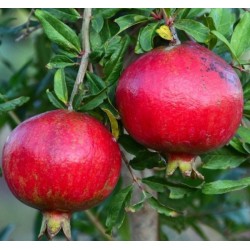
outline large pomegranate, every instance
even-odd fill
[[[8,138],[3,150],[3,173],[9,187],[13,193],[19,200],[28,205],[42,211],[43,215],[43,220],[41,230],[39,237],[45,233],[49,238],[53,238],[62,228],[64,233],[69,240],[71,236],[70,227],[70,218],[73,211],[84,210],[92,207],[104,200],[113,190],[119,178],[121,163],[121,157],[119,147],[110,133],[103,125],[93,118],[88,115],[72,111],[62,110],[57,110],[41,114],[27,120],[19,125]]]
[[[158,48],[147,53],[128,66],[120,78],[116,93],[116,101],[124,125],[129,134],[146,147],[159,151],[168,156],[167,175],[171,175],[178,166],[184,175],[203,178],[194,168],[194,161],[197,155],[224,146],[232,137],[241,122],[243,106],[243,97],[241,83],[236,73],[223,59],[204,47],[193,42],[188,42],[168,48]]]

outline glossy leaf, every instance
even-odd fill
[[[120,75],[123,67],[123,59],[129,44],[129,42],[130,40],[128,36],[125,36],[121,41],[121,47],[112,55],[110,59],[105,66],[104,70],[105,76],[105,81],[110,84],[112,84],[116,82]]]
[[[40,22],[44,29],[44,31],[48,37],[52,42],[54,42],[64,49],[69,51],[73,51],[77,54],[80,52],[81,48],[79,39],[75,32],[71,28],[55,17],[49,13],[48,12],[37,9],[35,12],[36,17],[38,18]]]
[[[149,203],[149,205],[153,208],[160,214],[162,214],[168,217],[175,217],[179,216],[179,213],[175,211],[170,208],[169,208],[162,204],[156,199],[154,197],[150,197],[152,198],[147,199],[147,203]]]
[[[209,29],[203,24],[194,20],[188,19],[180,19],[182,20],[177,20],[174,25],[177,29],[182,30],[186,32],[190,35],[198,42],[204,43],[208,41],[209,39]]]
[[[66,83],[65,78],[65,74],[63,69],[58,69],[55,74],[54,79],[54,91],[59,100],[63,102],[65,104],[67,104],[68,100],[68,92]]]
[[[233,26],[235,19],[235,15],[232,11],[231,9],[225,8],[212,8],[210,14],[208,15],[212,18],[215,25],[216,31],[217,31],[228,38],[228,35],[232,34]]]
[[[125,207],[126,205],[130,200],[133,188],[133,186],[131,185],[121,190],[113,196],[113,197],[107,209],[108,213],[106,221],[106,225],[108,229],[108,232],[111,232],[112,228],[116,226],[118,228],[120,228],[124,220],[125,216]]]
[[[7,101],[3,103],[0,103],[0,112],[7,112],[13,110],[18,107],[22,106],[24,104],[29,101],[30,98],[29,97],[21,96],[23,97],[19,97],[12,100]]]
[[[49,69],[57,68],[61,69],[67,67],[67,66],[71,66],[76,65],[76,63],[68,57],[63,55],[57,55],[55,56],[54,56],[46,66]]]
[[[153,40],[156,34],[156,30],[159,25],[158,21],[157,23],[151,23],[144,27],[141,31],[139,37],[138,37],[141,48],[145,51],[149,51],[153,49]]]
[[[136,154],[136,157],[131,160],[130,163],[133,168],[137,170],[142,170],[146,168],[150,168],[149,169],[156,167],[162,167],[166,165],[165,161],[162,158],[159,154],[159,153],[147,151],[141,151]]]
[[[65,105],[64,107],[63,104],[59,103],[61,102],[59,101],[58,100],[54,95],[54,94],[47,89],[46,91],[49,101],[57,108],[61,109],[65,109]]]
[[[235,51],[236,55],[238,58],[242,55],[248,50],[250,50],[250,41],[249,37],[250,25],[250,12],[245,12],[240,21],[235,28],[231,39],[231,45],[232,47]]]
[[[129,14],[120,17],[116,19],[115,20],[115,21],[119,26],[120,29],[119,32],[120,33],[125,30],[136,24],[137,24],[148,21],[148,20],[152,20],[154,19],[146,16],[134,14]]]
[[[248,187],[250,184],[250,177],[249,177],[238,180],[221,180],[208,183],[204,184],[204,185],[202,188],[202,192],[205,194],[209,195],[222,194],[238,190]]]
[[[91,94],[97,94],[99,91],[104,89],[105,87],[106,89],[106,84],[100,77],[95,74],[91,72],[87,72],[86,75],[87,80],[89,84],[89,90]]]
[[[77,20],[81,18],[81,16],[76,9],[70,8],[47,8],[43,10],[45,10],[55,17],[61,20],[66,21],[76,22]]]
[[[121,144],[124,149],[129,153],[135,155],[139,153],[141,151],[145,151],[145,147],[144,147],[140,144],[135,141],[131,136],[127,134],[124,134],[120,136],[118,142],[119,140],[119,144]]]
[[[244,155],[239,154],[225,147],[217,150],[215,150],[201,156],[203,164],[202,166],[203,168],[212,169],[228,169],[237,167],[247,159],[244,156]]]
[[[237,136],[238,134],[241,138],[241,140],[245,142],[250,144],[250,129],[245,127],[242,127],[241,125],[237,131]]]
[[[211,33],[213,34],[221,41],[227,46],[233,57],[237,60],[238,60],[237,57],[236,53],[234,49],[228,41],[222,34],[215,30],[212,30]]]
[[[119,130],[118,123],[115,117],[108,109],[102,108],[102,109],[107,115],[109,119],[111,126],[112,135],[113,135],[116,140],[118,139],[119,135]]]

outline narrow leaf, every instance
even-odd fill
[[[54,94],[47,89],[46,91],[49,101],[57,108],[61,109],[65,109],[65,108],[58,100],[54,95]]]
[[[215,30],[212,30],[211,33],[213,34],[220,40],[228,47],[230,52],[231,52],[233,58],[234,58],[238,61],[235,50],[234,49],[230,44],[228,41],[222,34]]]
[[[55,17],[61,20],[66,21],[76,22],[77,20],[81,18],[81,16],[75,9],[71,8],[47,8],[43,10],[45,10],[51,14]]]
[[[250,29],[250,14],[249,12],[245,12],[240,21],[235,28],[231,39],[231,45],[234,50],[235,50],[236,54],[236,55],[239,59],[247,50],[250,50],[250,41],[249,37]]]
[[[159,153],[147,151],[140,151],[136,156],[136,157],[131,160],[130,163],[133,168],[137,170],[142,170],[146,168],[153,169],[151,168],[157,167],[161,167],[166,166],[166,164],[162,157],[161,157]]]
[[[203,168],[212,169],[228,169],[237,167],[246,160],[246,156],[245,158],[244,155],[237,153],[229,149],[230,148],[222,148],[208,153],[201,156],[203,164],[202,166]]]
[[[112,134],[116,140],[118,139],[119,135],[119,130],[118,123],[116,119],[112,113],[112,111],[111,113],[108,109],[102,108],[102,109],[107,115],[109,119],[111,126]]]
[[[120,228],[124,220],[125,216],[125,208],[126,204],[130,201],[131,195],[133,188],[133,186],[131,185],[121,190],[113,196],[112,200],[109,205],[108,210],[107,208],[108,213],[106,221],[106,225],[108,229],[109,232],[111,232],[113,227],[115,226],[119,228]]]
[[[158,29],[156,31],[159,35],[161,37],[166,40],[172,40],[173,38],[172,34],[169,27],[165,25],[163,25]]]
[[[170,208],[169,208],[162,204],[157,200],[153,197],[152,197],[148,199],[147,198],[147,203],[149,203],[151,207],[155,209],[159,214],[162,214],[169,217],[175,217],[179,216],[179,213],[175,211]]]
[[[69,51],[73,51],[77,54],[80,52],[81,48],[79,39],[75,32],[68,26],[58,19],[49,13],[48,12],[37,9],[35,12],[36,17],[38,18],[42,25],[46,34],[51,41],[54,42],[64,49]]]
[[[96,94],[100,91],[106,88],[107,86],[105,82],[98,76],[96,74],[89,72],[86,73],[87,80],[89,83],[89,90],[91,94]]]
[[[118,141],[127,152],[134,155],[138,154],[141,151],[145,151],[145,147],[144,147],[140,144],[135,141],[130,135],[124,134],[120,136]]]
[[[189,19],[180,19],[182,20],[177,20],[174,25],[177,29],[182,30],[186,32],[194,38],[197,42],[201,42],[204,43],[208,41],[209,39],[209,28],[208,28],[203,24],[199,22]]]
[[[24,103],[28,102],[30,98],[29,97],[21,96],[23,97],[19,97],[15,99],[8,101],[5,102],[0,104],[0,112],[7,112],[13,110],[18,107],[23,105]]]
[[[157,22],[155,23],[151,23],[146,26],[147,27],[142,28],[142,30],[139,34],[139,37],[138,37],[141,48],[145,51],[149,51],[153,49],[153,40],[156,34],[156,30],[159,25],[159,23]]]
[[[247,143],[250,143],[250,129],[245,127],[242,127],[242,126],[237,130],[237,134],[241,137],[241,140]]]
[[[231,34],[233,29],[233,25],[235,21],[235,13],[232,12],[231,9],[225,8],[213,8],[208,16],[212,18],[215,25],[216,30],[223,35],[227,37]]]
[[[238,190],[248,187],[250,184],[250,177],[249,177],[238,180],[221,180],[208,183],[204,184],[203,188],[202,186],[202,191],[203,193],[208,195],[221,194]]]
[[[67,104],[68,100],[68,94],[67,87],[65,79],[65,74],[63,69],[58,69],[55,74],[54,79],[54,89],[55,93],[59,100],[60,100],[65,104]]]
[[[125,53],[127,50],[129,43],[130,40],[128,36],[126,36],[122,39],[121,44],[121,48],[116,51],[111,57],[110,59],[105,66],[104,71],[105,75],[105,79],[107,83],[112,84],[116,82],[120,75],[123,67],[123,60]]]
[[[77,64],[76,63],[68,57],[63,55],[58,55],[54,56],[46,66],[48,69],[59,68],[64,68],[68,66],[72,66]]]
[[[120,29],[119,32],[120,33],[125,30],[134,25],[140,23],[145,22],[149,20],[153,20],[153,18],[141,15],[133,14],[129,14],[120,17],[116,19],[115,20],[115,21],[119,26]]]

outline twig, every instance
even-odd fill
[[[89,61],[90,48],[89,35],[89,27],[91,16],[91,8],[86,8],[84,11],[82,27],[82,48],[84,52],[83,56],[82,57],[80,65],[76,79],[71,95],[70,100],[68,106],[68,110],[73,110],[73,102],[75,95],[76,95],[80,85],[83,81],[88,65]]]
[[[238,66],[231,64],[232,67],[239,70],[241,72],[250,73],[250,71],[246,69],[245,70],[242,66]]]
[[[128,160],[123,152],[121,151],[122,158],[131,175],[133,180],[138,186],[142,191],[144,194],[146,191],[138,181],[138,178],[134,175],[133,170],[132,170]]]
[[[162,10],[163,16],[165,23],[169,28],[172,34],[173,38],[171,42],[172,45],[177,45],[181,44],[181,43],[178,37],[176,30],[174,26],[174,19],[170,17],[168,17],[166,13],[164,7]]]
[[[95,226],[101,234],[103,236],[107,239],[107,240],[112,241],[113,239],[110,235],[106,234],[105,229],[101,223],[98,219],[90,210],[86,210],[85,213],[89,219]]]
[[[26,29],[24,33],[15,39],[16,42],[18,42],[27,37],[32,33],[41,27],[39,24],[38,26],[31,28],[33,29],[30,29],[29,25],[30,27],[31,18],[35,11],[35,10],[36,9],[32,8],[29,14],[26,24]]]

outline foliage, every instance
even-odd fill
[[[119,184],[111,197],[92,211],[110,234],[116,235],[116,239],[130,239],[127,215],[141,210],[146,203],[159,213],[161,229],[166,225],[178,233],[191,226],[202,239],[208,239],[199,224],[205,224],[222,234],[227,239],[235,239],[233,235],[246,230],[250,225],[250,220],[245,221],[245,214],[250,205],[249,173],[250,133],[250,83],[249,64],[250,44],[249,40],[250,20],[250,12],[242,9],[165,9],[167,18],[172,19],[181,42],[191,39],[211,49],[234,67],[240,78],[243,86],[245,103],[242,124],[235,136],[227,146],[201,156],[203,166],[200,170],[205,177],[205,182],[185,179],[178,173],[166,179],[164,168],[167,163],[160,153],[151,151],[136,142],[124,131],[115,103],[114,95],[119,77],[126,65],[139,55],[159,46],[168,46],[172,37],[163,17],[160,9],[93,9],[89,35],[91,49],[90,60],[91,64],[73,102],[73,108],[80,112],[86,112],[98,119],[110,129],[125,153],[131,159],[128,163],[132,172],[154,169],[154,175],[134,181],[131,177],[131,184],[127,186]],[[32,18],[25,23],[13,27],[8,9],[2,13],[3,18],[0,24],[0,33],[3,39],[14,39],[24,34],[30,39],[29,32],[33,32],[31,38],[35,40],[34,57],[18,70],[14,68],[13,62],[5,58],[2,63],[13,74],[7,79],[0,79],[0,126],[9,123],[13,128],[17,125],[13,117],[13,113],[22,120],[39,113],[56,108],[67,109],[83,52],[81,45],[81,26],[83,10],[73,9],[37,9]],[[74,215],[72,221],[73,235],[76,240],[79,234],[86,234],[93,240],[104,239],[85,214],[79,212]],[[134,192],[139,184],[141,188],[141,200],[134,202]],[[0,232],[3,240],[11,229],[7,228]],[[169,239],[163,229],[160,233],[162,239]],[[247,199],[242,202],[238,189]]]

